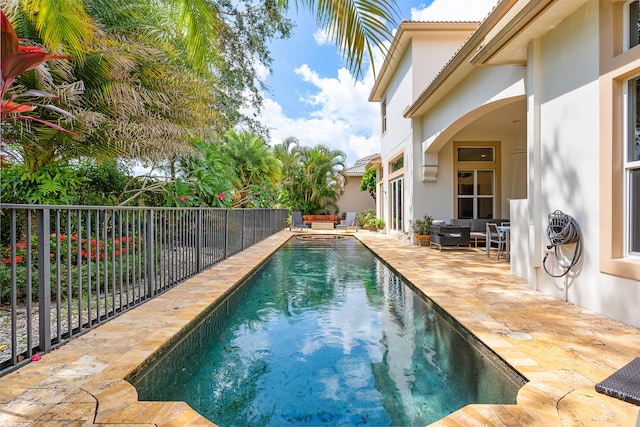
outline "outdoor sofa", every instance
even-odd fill
[[[303,220],[304,224],[310,225],[314,222],[332,222],[335,227],[340,221],[340,217],[337,215],[304,215]]]
[[[509,219],[451,219],[449,224],[454,225],[468,227],[470,228],[470,238],[474,243],[475,247],[479,246],[478,245],[478,240],[484,243],[486,240],[486,223],[494,223],[499,225],[503,222],[509,222]]]

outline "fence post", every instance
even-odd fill
[[[224,233],[223,256],[223,260],[227,258],[228,244],[228,238],[229,232],[228,234],[229,220],[229,209],[227,209],[223,212],[225,212],[224,221]]]
[[[196,227],[196,270],[198,273],[201,272],[201,267],[202,245],[202,237],[204,225],[203,222],[203,210],[199,207],[196,214],[196,222],[197,220]]]
[[[39,350],[42,352],[47,352],[51,350],[51,330],[50,326],[51,322],[50,306],[51,300],[50,277],[50,253],[49,249],[50,233],[50,208],[42,208],[37,210],[38,242],[38,290],[39,320]]]
[[[254,244],[257,243],[257,219],[256,221],[257,216],[255,211],[254,210],[254,214],[253,219],[254,217],[253,226],[253,240]],[[264,210],[261,210],[261,212],[264,212]],[[263,216],[265,215],[260,215]]]
[[[154,237],[155,233],[153,209],[149,209],[147,216],[146,239],[145,237],[146,245],[146,260],[147,266],[146,270],[147,278],[147,297],[151,299],[154,295],[155,283],[155,276],[154,253],[155,241]]]
[[[242,244],[241,247],[243,251],[245,248],[245,237],[246,217],[246,209],[243,209],[242,212],[242,219],[241,236],[241,240]]]

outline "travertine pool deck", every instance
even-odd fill
[[[354,234],[402,275],[447,311],[529,380],[519,393],[516,405],[470,405],[433,424],[439,426],[636,426],[640,407],[597,393],[593,386],[640,354],[640,330],[526,288],[522,280],[509,274],[509,264],[486,256],[482,249],[457,249],[442,251],[403,243],[383,234],[361,231]],[[182,426],[213,425],[184,403],[138,402],[136,391],[124,378],[141,364],[236,283],[249,274],[267,257],[295,233],[282,231],[137,308],[130,311],[12,373],[0,378],[0,426],[87,426],[91,425]],[[533,340],[525,341],[508,337],[508,332],[522,332],[532,336]]]

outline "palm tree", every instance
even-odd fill
[[[238,207],[245,207],[250,201],[252,188],[270,187],[279,181],[282,173],[281,164],[261,137],[250,132],[243,132],[229,131],[222,147],[222,151],[232,164],[237,179],[235,185],[234,205]]]
[[[263,39],[279,34],[287,36],[291,24],[282,16],[284,7],[289,7],[288,0],[265,0],[258,9],[243,13],[229,2],[205,0],[14,0],[6,5],[16,30],[42,42],[52,53],[71,54],[76,58],[76,67],[49,74],[59,83],[71,89],[69,97],[65,93],[62,107],[72,112],[80,121],[73,126],[79,137],[34,126],[14,130],[21,135],[24,149],[20,154],[30,170],[83,155],[97,158],[132,157],[151,159],[166,158],[191,152],[192,148],[190,141],[223,134],[242,120],[239,110],[248,100],[256,106],[261,104],[260,92],[256,85],[253,56],[268,64],[270,59]],[[361,62],[365,51],[372,55],[372,47],[391,35],[387,29],[395,16],[395,0],[296,0],[296,4],[312,12],[316,17],[319,27],[325,30],[347,58],[348,63],[357,76],[361,71]],[[36,86],[46,84],[41,75],[31,72],[26,78],[41,78]],[[229,7],[235,14],[236,23],[229,23]]]
[[[91,42],[82,47],[83,51],[73,69],[60,67],[47,74],[44,68],[24,76],[21,82],[30,87],[45,88],[49,81],[55,81],[61,87],[72,87],[70,94],[58,92],[62,105],[76,116],[75,128],[80,136],[63,135],[37,125],[20,128],[21,141],[18,155],[29,170],[35,170],[45,164],[58,163],[81,156],[100,158],[129,157],[158,159],[192,151],[190,140],[215,132],[221,110],[218,93],[211,89],[216,79],[211,73],[198,73],[180,57],[181,37],[170,37],[174,29],[170,24],[170,10],[152,8],[150,2],[89,0],[86,9],[102,24],[90,26],[93,30]],[[39,34],[50,37],[50,31],[36,32],[40,17],[49,13],[33,15],[35,28],[31,26],[29,7],[47,3],[42,1],[15,2],[12,10],[14,21],[24,34],[37,38]],[[65,3],[73,11],[83,6],[71,7],[68,0],[54,3],[53,11]],[[62,31],[74,51],[74,36]],[[54,32],[59,31],[71,13],[66,13]],[[151,29],[161,35],[154,38]]]
[[[343,173],[345,166],[346,154],[339,150],[333,150],[323,145],[318,145],[312,148],[304,150],[302,164],[305,177],[310,186],[307,190],[306,200],[313,206],[315,212],[329,212],[337,210],[336,203],[343,190],[342,183],[344,179]]]
[[[398,14],[396,0],[294,0],[295,4],[304,8],[315,16],[318,27],[326,32],[330,39],[337,47],[346,60],[348,67],[358,79],[362,74],[362,62],[366,53],[373,62],[373,50],[375,46],[382,47],[384,41],[392,39],[392,33]],[[88,2],[89,7],[85,8],[83,0],[33,0],[29,1],[19,1],[33,21],[45,45],[55,51],[64,50],[78,58],[84,58],[83,52],[95,34],[95,27],[86,10],[93,5],[105,6],[110,4],[114,10],[120,6],[108,0],[92,0]],[[209,64],[209,52],[216,52],[218,36],[223,20],[218,3],[207,0],[160,0],[160,2],[172,10],[179,27],[185,34],[185,48],[190,59],[203,68]],[[281,8],[289,8],[289,0],[264,0],[265,13],[270,13],[276,4]],[[146,3],[141,0],[137,4]]]
[[[336,202],[342,192],[343,172],[345,165],[346,154],[339,150],[332,150],[322,144],[314,147],[300,147],[294,138],[289,138],[274,148],[277,156],[287,166],[283,166],[287,171],[283,176],[281,183],[282,199],[289,209],[312,213],[334,213],[337,209]]]

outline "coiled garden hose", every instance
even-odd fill
[[[578,263],[582,255],[583,250],[582,245],[582,234],[578,223],[574,218],[558,210],[549,215],[549,224],[547,228],[547,236],[550,243],[546,249],[554,249],[554,253],[557,263],[565,271],[559,275],[551,273],[546,266],[546,260],[550,253],[546,253],[543,260],[543,266],[546,273],[555,278],[559,278],[567,275],[572,268]],[[567,265],[563,265],[561,261],[563,257],[558,252],[560,246],[575,243],[576,245],[571,262]]]

